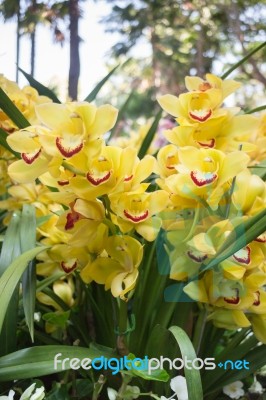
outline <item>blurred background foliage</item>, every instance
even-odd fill
[[[189,75],[203,76],[207,72],[220,74],[246,54],[255,46],[266,40],[266,9],[264,1],[248,0],[186,0],[102,0],[67,0],[63,1],[13,0],[2,0],[0,7],[0,12],[4,20],[15,19],[17,23],[17,63],[19,64],[20,39],[22,35],[28,35],[31,42],[31,72],[34,76],[36,47],[43,45],[36,40],[35,33],[38,24],[45,24],[52,32],[52,40],[64,46],[66,41],[70,43],[70,64],[68,82],[68,96],[74,100],[78,98],[78,82],[80,71],[80,63],[79,48],[82,41],[79,35],[79,23],[85,3],[105,3],[110,12],[103,16],[101,22],[108,35],[116,34],[119,39],[107,55],[110,70],[119,63],[124,64],[107,85],[103,102],[107,100],[120,108],[132,90],[134,91],[124,117],[134,119],[141,116],[147,117],[154,114],[155,98],[158,93],[171,93],[177,95],[184,91],[184,76]],[[239,91],[234,101],[240,106],[250,108],[261,105],[266,82],[265,49],[257,53],[237,70],[237,79],[246,83],[244,89]],[[97,40],[96,36],[85,40]]]

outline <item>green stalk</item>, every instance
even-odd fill
[[[126,334],[127,336],[128,320],[128,310],[126,301],[120,300],[119,313],[119,322],[117,340],[117,350],[120,355],[123,356],[129,353],[127,346],[127,339]]]
[[[264,106],[260,106],[250,110],[245,113],[246,114],[253,114],[253,113],[262,111],[266,109],[266,105],[262,105]]]
[[[200,312],[198,317],[197,320],[194,332],[193,339],[193,345],[195,349],[196,354],[198,355],[200,351],[201,342],[202,340],[205,327],[206,323],[207,313],[207,311],[204,307]]]
[[[238,62],[235,64],[224,73],[221,77],[221,79],[223,79],[227,78],[230,74],[247,60],[254,54],[263,48],[266,44],[266,42],[262,43],[251,51],[243,58]]]
[[[105,379],[104,375],[100,375],[100,376],[97,382],[95,383],[94,388],[93,394],[92,396],[92,400],[97,400],[100,393],[101,392],[106,381],[106,377]]]

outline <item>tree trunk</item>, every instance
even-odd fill
[[[36,46],[36,23],[35,21],[32,30],[30,34],[31,48],[31,58],[30,56],[31,64],[31,75],[34,76],[35,70],[35,64]],[[37,12],[36,5],[37,7],[36,0],[32,0],[31,11],[34,14],[38,13]]]
[[[79,45],[79,41],[80,43],[78,32],[78,24],[80,15],[79,10],[79,0],[69,0],[69,7],[70,25],[69,30],[70,28],[70,63],[69,74],[68,93],[69,97],[73,100],[77,100],[78,84],[79,77],[80,73],[80,68]]]
[[[36,44],[35,38],[36,36],[36,25],[30,35],[31,45],[31,75],[34,76],[35,70],[35,62]]]
[[[18,71],[19,66],[20,54],[20,1],[18,1],[17,10],[17,21],[16,38],[16,83],[18,83],[18,77],[19,69]]]

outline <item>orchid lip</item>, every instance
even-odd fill
[[[201,187],[212,183],[217,179],[218,175],[214,173],[205,173],[205,174],[199,171],[191,171],[190,176],[192,180],[197,186]]]
[[[63,156],[67,158],[69,158],[78,153],[83,147],[83,142],[79,143],[77,146],[73,147],[67,147],[63,145],[63,141],[64,139],[60,137],[57,137],[56,140],[56,145],[58,149]]]
[[[129,181],[133,178],[133,174],[129,176],[126,176],[124,179],[124,181],[128,182]]]
[[[61,266],[64,271],[64,272],[69,273],[73,271],[77,266],[77,262],[75,261],[72,265],[68,266],[68,263],[63,261],[61,262]]]
[[[58,185],[63,186],[68,185],[69,184],[69,180],[63,180],[61,181],[57,181]]]
[[[148,217],[149,211],[147,210],[143,212],[144,213],[138,215],[134,215],[130,214],[127,210],[124,210],[124,213],[125,217],[133,222],[140,222],[144,220]]]
[[[209,141],[205,142],[201,142],[199,141],[197,142],[200,146],[209,148],[213,148],[215,145],[215,139],[210,139]]]
[[[240,300],[239,294],[239,290],[237,289],[235,289],[236,296],[234,297],[224,297],[224,299],[227,303],[231,304],[235,304],[235,305],[239,304]]]
[[[192,252],[194,251],[190,250],[188,252],[187,250],[187,255],[194,261],[198,263],[200,263],[204,261],[207,257],[207,255],[205,254],[196,254]]]
[[[233,257],[237,262],[248,265],[249,264],[250,264],[251,259],[250,255],[251,251],[249,246],[244,247],[246,248],[241,249],[234,254]]]
[[[24,161],[28,164],[32,164],[39,156],[41,152],[41,150],[40,148],[37,152],[31,153],[21,153],[21,156]]]
[[[194,110],[194,112],[189,112],[189,114],[191,118],[200,122],[204,122],[211,116],[212,112],[212,110],[208,110],[204,113],[206,114],[200,115],[196,114]]]
[[[261,292],[257,291],[254,293],[255,299],[253,303],[254,306],[259,306],[260,304],[260,293]]]
[[[99,178],[94,178],[93,175],[88,172],[86,176],[88,181],[95,186],[101,185],[100,184],[105,182],[109,179],[111,175],[111,171],[108,171],[103,177]]]
[[[80,214],[74,211],[75,212],[71,212],[66,215],[66,219],[67,221],[65,225],[65,230],[67,230],[72,229],[77,221],[79,221],[80,217]]]
[[[266,232],[264,232],[264,233],[258,236],[255,240],[256,241],[262,243],[266,243]]]

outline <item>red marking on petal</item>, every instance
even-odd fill
[[[213,173],[204,174],[198,171],[191,171],[190,176],[192,180],[196,185],[200,187],[213,183],[217,178],[218,177],[217,174]]]
[[[212,88],[211,84],[208,82],[205,81],[201,83],[198,88],[200,91],[204,92]]]
[[[229,304],[233,304],[237,305],[240,301],[239,295],[239,291],[238,289],[234,289],[235,291],[235,295],[236,293],[235,297],[231,296],[233,297],[224,297],[224,300]]]
[[[266,232],[265,232],[259,236],[254,240],[261,243],[266,243]]]
[[[68,262],[66,262],[62,261],[61,264],[61,266],[64,271],[64,272],[69,273],[73,271],[77,266],[77,262],[76,261],[72,264],[69,265]]]
[[[67,158],[71,157],[76,154],[81,150],[83,146],[83,142],[74,147],[65,147],[63,144],[63,138],[57,137],[56,140],[56,145],[58,149],[63,156]]]
[[[101,178],[94,178],[93,175],[88,172],[86,176],[88,181],[94,185],[95,186],[97,186],[104,182],[105,182],[109,179],[111,175],[111,171],[107,171],[109,172]]]
[[[244,247],[246,248],[241,249],[233,255],[233,257],[237,262],[248,265],[248,263],[249,265],[251,260],[250,255],[251,251],[249,246]]]
[[[258,291],[254,292],[254,295],[255,299],[253,303],[254,306],[259,306],[260,304],[260,293],[261,292]]]
[[[41,152],[41,148],[40,150],[34,153],[21,153],[21,156],[24,161],[28,164],[32,164],[39,156]]]
[[[196,142],[201,146],[205,148],[207,147],[208,148],[213,148],[215,145],[215,139],[211,139],[210,141],[206,142],[198,142],[200,141]]]
[[[133,178],[133,174],[124,178],[124,181],[128,182],[129,181]]]
[[[191,118],[200,122],[205,122],[212,114],[212,110],[208,110],[205,115],[201,116],[193,113],[194,112],[189,112],[189,114]]]
[[[63,186],[70,184],[69,183],[69,181],[67,180],[63,180],[61,181],[57,181],[58,185]]]
[[[67,221],[65,225],[65,229],[68,230],[73,228],[75,224],[81,217],[82,216],[78,213],[74,211],[72,211],[66,215],[66,219]]]
[[[207,257],[207,255],[205,254],[195,253],[194,254],[192,250],[189,250],[187,253],[188,256],[194,261],[198,263],[200,263],[204,261]]]
[[[131,214],[126,210],[124,210],[124,214],[126,217],[127,218],[133,222],[139,222],[145,220],[148,216],[149,213],[148,210],[147,210],[141,214],[139,215],[135,215],[135,216]]]

